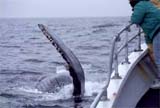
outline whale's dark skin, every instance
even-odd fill
[[[63,43],[59,37],[54,34],[53,33],[52,31],[47,28],[47,27],[42,24],[38,24],[38,26],[43,33],[51,43],[61,55],[62,57],[66,62],[68,66],[69,73],[72,78],[73,85],[74,89],[73,92],[73,96],[83,96],[85,91],[85,77],[83,69],[78,59],[77,58],[69,48]]]

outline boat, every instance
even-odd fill
[[[91,105],[90,108],[160,108],[160,88],[152,88],[153,81],[154,81],[157,76],[157,72],[156,67],[153,60],[148,52],[147,46],[146,44],[141,42],[142,40],[141,38],[144,34],[140,28],[139,26],[138,32],[136,35],[129,39],[129,36],[128,36],[132,26],[136,26],[133,24],[129,24],[121,30],[113,39],[112,48],[111,47],[109,66],[109,71],[106,76],[107,78],[104,86],[97,95]],[[136,39],[137,39],[137,48],[129,54],[129,44]],[[125,55],[123,60],[119,63],[119,61],[118,63],[119,55],[122,51],[123,50],[125,51]],[[122,35],[123,37],[125,33],[125,43],[120,46],[117,45],[119,41],[121,41]]]

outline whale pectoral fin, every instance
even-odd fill
[[[62,57],[71,68],[72,70],[69,69],[70,74],[73,80],[74,91],[73,94],[75,96],[80,95],[84,95],[85,87],[85,78],[83,69],[78,59],[71,50],[67,47],[66,46],[59,37],[52,33],[53,32],[48,32],[50,31],[47,27],[42,24],[38,24],[38,26],[46,37],[56,49],[61,55]]]

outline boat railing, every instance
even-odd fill
[[[107,77],[105,85],[100,92],[96,97],[92,103],[90,107],[91,108],[96,108],[97,105],[102,98],[107,100],[107,98],[109,102],[107,91],[107,89],[109,85],[111,79],[121,79],[121,76],[119,75],[118,68],[118,59],[119,55],[122,50],[125,50],[125,56],[123,64],[124,63],[128,63],[128,64],[130,63],[128,58],[129,52],[129,48],[128,44],[132,41],[138,38],[138,48],[134,51],[142,51],[141,46],[141,36],[142,32],[139,26],[138,29],[138,33],[130,39],[128,39],[128,33],[130,32],[131,26],[135,25],[134,24],[130,24],[125,27],[119,32],[118,33],[117,35],[113,37],[113,40],[111,48],[109,64],[109,72],[107,73]],[[125,39],[125,43],[118,48],[117,44],[121,39],[122,35],[123,37],[124,35],[121,34],[126,33],[124,38]],[[111,77],[113,70],[113,69],[115,70],[114,73],[113,77]]]

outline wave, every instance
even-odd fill
[[[94,30],[93,29],[92,33],[102,33],[108,31],[106,29],[102,28],[98,28]]]
[[[92,28],[105,28],[108,27],[106,28],[116,26],[121,26],[117,24],[104,24],[100,25],[92,26]]]
[[[57,105],[43,105],[40,104],[36,105],[23,105],[23,108],[68,108],[63,106]]]
[[[51,64],[60,65],[64,65],[66,63],[58,61],[57,61],[54,61],[50,62]]]
[[[15,94],[7,93],[0,93],[1,98],[2,97],[9,98],[16,98],[19,97]]]
[[[85,50],[97,50],[102,49],[106,46],[96,46],[90,45],[92,46],[77,46],[78,49]]]
[[[40,39],[36,37],[32,37],[28,39],[35,40]]]
[[[12,70],[2,69],[4,70],[0,70],[0,74],[12,75],[16,75],[18,74],[25,75],[23,74],[27,75],[25,74],[37,75],[41,75],[42,73],[41,72],[37,72],[26,70]]]
[[[23,61],[28,62],[37,63],[41,63],[45,62],[45,61],[37,59],[26,59]]]
[[[10,45],[0,45],[0,47],[5,48],[20,48],[20,46]]]

